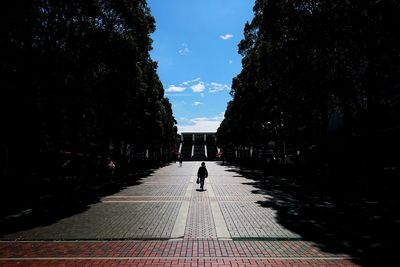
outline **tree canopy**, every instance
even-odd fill
[[[254,19],[244,26],[244,38],[239,44],[239,53],[243,56],[241,73],[233,79],[231,94],[233,98],[228,105],[223,122],[218,130],[218,138],[219,146],[226,148],[249,146],[264,147],[272,140],[275,144],[275,153],[281,156],[285,154],[284,150],[303,151],[315,146],[323,150],[332,139],[370,135],[374,133],[399,126],[400,50],[400,19],[398,15],[400,11],[400,3],[394,0],[376,1],[338,1],[312,0],[286,1],[256,0],[254,7]]]
[[[8,177],[34,172],[44,162],[43,157],[48,158],[63,152],[117,157],[128,161],[130,156],[147,151],[168,151],[175,145],[176,133],[176,122],[173,116],[170,102],[164,95],[164,90],[157,74],[157,64],[150,57],[149,52],[152,48],[150,35],[155,29],[155,23],[145,0],[118,0],[70,1],[35,0],[12,2],[2,8],[0,17],[2,30],[1,43],[1,59],[2,87],[5,94],[1,99],[5,136],[2,140],[3,171]],[[22,174],[18,169],[22,163],[24,167]]]

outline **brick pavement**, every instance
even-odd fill
[[[85,211],[46,226],[42,226],[2,236],[0,243],[0,266],[358,266],[348,255],[324,252],[313,242],[302,240],[301,236],[286,229],[277,222],[275,210],[257,205],[257,201],[268,199],[272,196],[254,194],[255,188],[248,184],[249,180],[237,174],[234,170],[211,162],[206,163],[211,177],[206,180],[205,191],[198,191],[198,186],[195,182],[195,175],[201,162],[184,162],[183,167],[173,164],[158,170],[150,176],[143,179],[139,185],[128,187],[113,195],[104,197],[101,203],[94,204]]]
[[[242,202],[238,203],[230,202],[220,202],[221,209],[228,226],[228,228],[232,238],[300,238],[300,236],[283,228],[282,226],[276,223],[276,212],[271,209],[266,209],[262,207],[254,205],[252,202]]]
[[[193,267],[197,266],[210,267],[239,267],[246,266],[250,267],[257,266],[268,266],[291,267],[306,267],[313,266],[336,267],[349,267],[354,265],[351,261],[347,260],[306,259],[230,259],[232,258],[224,259],[165,259],[162,258],[158,259],[67,259],[39,261],[37,260],[15,261],[11,260],[3,261],[1,266],[7,267],[22,266],[38,267],[49,266],[57,266],[61,267],[70,266],[115,266],[119,267],[132,266],[163,267]]]
[[[176,241],[104,241],[96,242],[92,241],[78,242],[0,242],[0,266],[47,266],[51,265],[58,266],[95,266],[99,264],[104,266],[153,266],[239,266],[358,266],[345,255],[340,254],[334,256],[329,253],[320,251],[312,242],[300,241],[253,241],[211,240],[178,240]]]

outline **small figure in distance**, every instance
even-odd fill
[[[115,172],[116,166],[112,159],[110,158],[108,158],[107,168],[108,172],[108,173],[111,179],[113,177]]]
[[[208,176],[208,172],[205,166],[205,162],[203,162],[201,163],[201,167],[199,167],[198,171],[197,176],[200,181],[200,186],[201,190],[204,190],[204,184],[205,178],[209,177]]]
[[[220,158],[222,158],[222,162],[223,160],[222,164],[225,164],[225,157],[224,152],[221,148],[220,154]]]
[[[182,167],[182,163],[183,159],[182,160],[182,155],[179,155],[179,166]]]

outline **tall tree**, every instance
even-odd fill
[[[400,35],[397,29],[400,19],[394,15],[400,11],[400,4],[395,1],[333,1],[317,0],[283,1],[257,0],[254,6],[254,19],[244,27],[244,38],[239,45],[239,53],[243,56],[241,73],[233,79],[231,95],[233,99],[228,108],[218,133],[218,139],[221,146],[264,146],[273,140],[275,144],[275,153],[282,158],[286,149],[306,151],[316,146],[320,152],[319,159],[335,150],[329,150],[328,144],[340,139],[343,145],[354,136],[373,136],[375,132],[398,125],[399,122],[395,115],[399,112],[398,96],[400,63],[399,50]]]
[[[56,174],[62,164],[60,154],[69,151],[72,155],[113,156],[125,161],[130,157],[146,150],[170,149],[176,136],[175,122],[169,101],[164,96],[164,91],[157,74],[157,65],[150,57],[149,52],[152,48],[150,35],[155,29],[155,23],[145,0],[119,0],[69,1],[37,0],[35,1],[24,1],[8,5],[1,12],[2,37],[0,38],[1,50],[3,85],[6,93],[2,113],[5,123],[6,135],[2,140],[1,152],[3,161],[2,172],[7,178],[29,177],[34,173],[39,174],[46,169],[54,169]]]

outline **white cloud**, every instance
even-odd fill
[[[192,86],[191,87],[192,91],[196,93],[200,93],[204,91],[205,90],[205,86],[203,82],[200,82]]]
[[[195,78],[195,79],[185,81],[176,86],[177,85],[170,85],[166,91],[167,95],[172,92],[174,96],[189,96],[188,91],[183,94],[182,94],[187,88],[191,89],[193,93],[199,93],[200,97],[204,97],[206,92],[206,88],[208,93],[214,93],[222,91],[229,91],[231,88],[231,86],[227,84],[218,83],[216,82],[206,83],[199,78]]]
[[[231,60],[228,61],[230,65],[231,64],[234,62]]]
[[[189,54],[190,53],[190,49],[188,48],[187,44],[183,43],[181,49],[178,50],[178,52],[181,56],[185,56]]]
[[[220,113],[216,116],[211,119],[216,120],[222,121],[224,119],[225,113],[224,111]]]
[[[226,90],[230,90],[230,86],[229,86],[226,84],[222,84],[214,82],[213,82],[208,86],[209,88],[209,92],[212,93],[218,92]]]
[[[190,119],[189,119],[185,117],[181,117],[178,119],[182,122],[185,122],[190,123],[191,122]]]
[[[177,52],[181,55],[184,56],[188,55],[190,51],[189,48],[186,47],[181,49]]]
[[[192,84],[201,80],[201,78],[197,78],[195,79],[186,81],[181,83],[181,85],[185,85],[186,86],[190,84]]]
[[[172,93],[166,93],[165,96],[168,97],[183,97],[192,96],[192,94],[190,93],[178,93],[174,92]]]
[[[196,117],[198,118],[194,118],[190,120],[193,123],[195,123],[207,121],[213,121],[217,120],[215,119],[216,117],[211,118],[207,117]]]
[[[166,89],[166,92],[182,92],[186,90],[186,87],[176,86],[175,85],[171,85],[167,88],[169,89]]]
[[[223,34],[225,35],[220,35],[219,37],[224,40],[227,40],[232,38],[234,36],[231,34]]]
[[[192,124],[193,125],[178,125],[178,132],[216,132],[223,118],[220,113],[218,116],[209,118],[208,117],[204,117],[194,118],[190,120]]]
[[[196,101],[196,102],[193,103],[193,106],[197,106],[205,104],[204,103]]]

